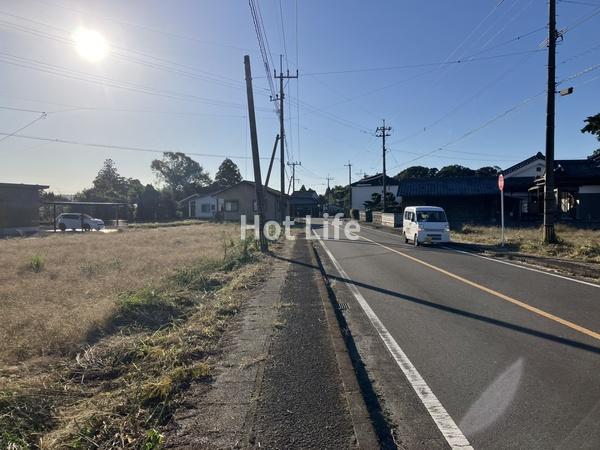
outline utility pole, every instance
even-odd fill
[[[295,192],[295,183],[296,179],[295,174],[295,168],[296,166],[300,166],[302,165],[301,162],[297,162],[296,161],[292,162],[288,162],[287,165],[292,167],[292,179],[291,177],[292,185],[292,193]]]
[[[352,191],[351,182],[352,184],[351,177],[351,171],[352,165],[350,161],[348,161],[348,164],[343,165],[348,168],[348,185],[349,205],[349,209],[352,209]]]
[[[296,75],[290,75],[287,69],[285,76],[283,73],[283,55],[280,55],[280,73],[279,77],[274,69],[274,78],[280,80],[280,91],[277,99],[280,103],[279,111],[280,127],[280,173],[281,181],[280,204],[280,214],[281,222],[283,222],[285,215],[284,209],[285,189],[285,159],[284,155],[285,139],[284,103],[284,80],[289,79],[298,78],[298,71],[296,71]]]
[[[376,136],[382,138],[382,151],[383,161],[382,184],[383,188],[382,197],[383,212],[386,212],[386,159],[386,148],[385,144],[386,140],[386,137],[390,136],[389,131],[391,131],[391,127],[386,127],[385,123],[385,119],[383,119],[383,126],[376,129]]]
[[[328,208],[331,203],[331,198],[330,183],[334,178],[329,176],[329,173],[327,177],[326,176],[327,184],[327,191],[328,195],[327,199],[328,203]]]
[[[263,188],[261,178],[261,173],[257,133],[255,111],[252,84],[250,60],[249,55],[244,56],[245,75],[250,128],[254,175],[257,210],[259,218],[259,223],[254,225],[259,227],[259,234],[260,248],[261,252],[266,252],[268,248],[267,242],[264,233],[264,209]]]
[[[545,163],[544,210],[544,220],[543,237],[544,243],[554,243],[556,240],[554,225],[555,201],[554,188],[554,146],[555,124],[555,106],[556,84],[555,78],[556,64],[556,42],[558,37],[558,33],[556,29],[556,0],[549,0],[548,65],[547,107],[546,134]]]
[[[279,137],[279,133],[276,137],[274,145],[270,162],[265,183],[265,187],[268,187],[269,182],[273,164],[274,161],[277,148],[277,145],[279,141],[280,135]]]

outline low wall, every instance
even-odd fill
[[[398,213],[382,213],[381,216],[381,225],[391,227],[397,228],[402,226],[402,214]]]
[[[367,211],[362,210],[360,211],[359,212],[359,220],[365,222],[372,222],[372,213]]]

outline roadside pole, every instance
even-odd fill
[[[505,246],[505,235],[504,214],[504,196],[503,192],[504,188],[504,178],[502,174],[500,174],[498,178],[498,186],[500,191],[501,201],[501,246]]]
[[[259,223],[254,225],[259,227],[260,250],[264,253],[268,250],[268,245],[264,233],[264,213],[263,188],[261,178],[261,173],[256,123],[252,84],[250,60],[249,56],[245,54],[244,59],[245,73],[249,118],[254,175],[257,210],[259,218]]]

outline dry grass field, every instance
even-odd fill
[[[505,231],[507,250],[537,255],[600,263],[600,230],[580,229],[558,224],[556,230],[559,242],[552,245],[542,245],[541,240],[542,233],[541,228],[516,228],[508,227]],[[451,240],[458,242],[481,244],[497,250],[501,249],[499,245],[501,237],[500,227],[465,225],[459,230],[452,230]]]
[[[101,327],[116,313],[116,296],[126,290],[138,289],[163,276],[170,274],[177,268],[197,261],[223,258],[223,241],[237,235],[237,229],[232,225],[207,224],[172,228],[135,229],[119,233],[56,234],[40,238],[10,239],[0,240],[0,314],[3,319],[0,328],[0,363],[13,363],[27,358],[55,353],[71,353],[77,350],[88,334]]]
[[[161,448],[161,427],[167,424],[180,399],[181,394],[191,382],[210,380],[212,357],[218,357],[220,337],[246,298],[263,278],[268,266],[268,258],[258,255],[253,241],[240,241],[237,226],[205,223],[181,227],[141,228],[118,233],[57,234],[44,237],[0,241],[0,312],[3,318],[0,335],[4,345],[0,351],[0,448],[49,450],[59,448],[89,449],[140,448],[154,450]]]

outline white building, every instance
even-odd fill
[[[214,192],[201,194],[194,194],[180,201],[183,204],[187,202],[188,206],[188,213],[190,218],[205,219],[213,219],[219,210],[217,197],[213,196]]]
[[[383,188],[382,183],[383,179],[382,174],[375,174],[377,175],[365,177],[351,184],[352,194],[352,208],[359,210],[365,210],[364,203],[371,200],[374,193],[378,193],[381,194]],[[399,200],[396,198],[399,182],[393,178],[386,176],[386,191],[393,194],[397,201]]]

